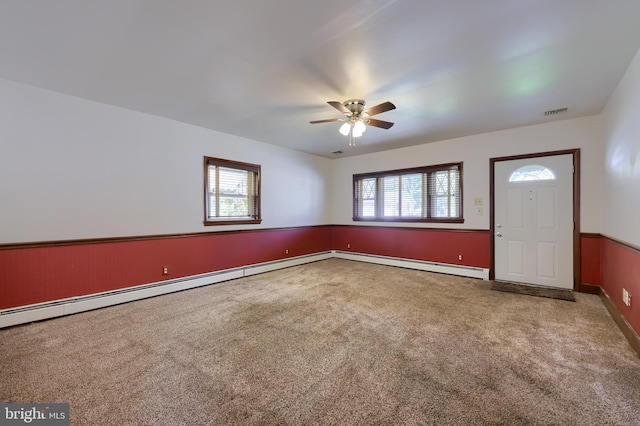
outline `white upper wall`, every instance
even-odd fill
[[[603,113],[605,134],[605,149],[602,208],[603,212],[601,233],[635,245],[640,246],[640,168],[638,156],[640,152],[640,50],[638,52],[613,94]]]
[[[0,79],[0,244],[7,243],[200,232],[234,229],[250,229],[330,224],[331,209],[327,177],[330,173],[331,160],[166,119]],[[203,155],[262,165],[262,224],[204,227]]]
[[[471,229],[489,229],[490,158],[580,148],[581,152],[581,232],[600,232],[600,212],[602,164],[602,121],[600,116],[591,116],[583,118],[559,121],[477,135],[377,153],[334,160],[333,169],[334,181],[333,185],[334,224],[352,224],[352,174],[441,164],[453,162],[463,162],[463,194],[464,224],[443,224],[427,223],[419,225],[414,224],[383,223],[390,226],[414,226]],[[483,215],[477,215],[473,202],[474,198],[483,198]],[[356,222],[363,225],[381,223]]]
[[[489,158],[576,148],[582,152],[581,232],[601,232],[640,245],[640,232],[632,217],[638,209],[638,197],[627,197],[638,192],[638,169],[631,167],[638,149],[638,125],[629,118],[638,108],[639,61],[637,57],[607,110],[608,159],[619,145],[633,150],[627,154],[627,173],[635,172],[633,181],[618,182],[607,161],[607,189],[602,191],[604,126],[602,116],[593,116],[483,134],[378,153],[331,160],[170,120],[12,82],[0,79],[0,193],[2,197],[2,213],[0,217],[0,244],[22,242],[201,232],[235,229],[251,229],[332,224],[352,224],[352,174],[463,161],[465,224],[384,224],[394,226],[415,226],[489,230]],[[203,159],[204,155],[262,164],[263,224],[214,227],[203,226]],[[619,204],[615,218],[609,208],[603,222],[601,215],[603,192],[612,198],[604,205]],[[473,198],[483,198],[483,215],[476,215]],[[625,238],[630,225],[636,226],[633,240]],[[626,96],[627,90],[635,90],[635,96]],[[380,224],[356,222],[361,225]]]

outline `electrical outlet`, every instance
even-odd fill
[[[162,270],[163,275],[168,275],[168,267],[164,266],[166,267],[163,267],[163,272]]]
[[[461,253],[458,257],[458,260],[461,260],[459,261],[463,260],[463,256]]]
[[[627,290],[623,288],[622,293],[622,297],[623,303],[627,306],[631,306],[631,296]]]
[[[289,254],[289,250],[287,248],[285,251],[285,254]]]
[[[483,215],[483,207],[481,206],[477,206],[476,209],[476,214],[479,215]]]
[[[347,246],[348,249],[350,249],[350,243],[348,243]]]
[[[475,198],[473,200],[474,202],[474,206],[482,206],[483,204],[483,199],[481,198]]]

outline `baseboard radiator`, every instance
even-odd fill
[[[334,251],[334,257],[344,259],[378,264],[419,270],[481,279],[485,280],[489,280],[489,269],[485,268],[474,267],[448,264],[391,257],[350,252],[338,251]]]
[[[463,276],[488,280],[489,269],[429,262],[381,256],[338,251],[327,251],[319,253],[241,267],[204,274],[163,281],[122,289],[13,308],[0,310],[0,328],[6,327],[78,313],[142,299],[213,284],[234,279],[327,259],[332,258],[337,258],[419,270]]]

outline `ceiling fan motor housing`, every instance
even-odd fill
[[[352,115],[359,116],[361,115],[364,109],[365,104],[366,104],[364,100],[356,99],[352,99],[344,102],[343,104],[350,112],[351,110]]]

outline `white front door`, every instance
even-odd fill
[[[496,162],[494,166],[494,203],[495,221],[494,228],[495,254],[495,279],[499,280],[567,289],[573,289],[573,155],[567,154],[552,156],[531,158]]]

